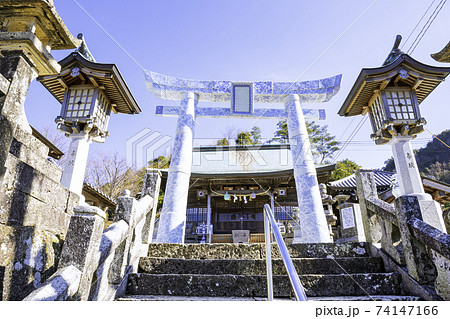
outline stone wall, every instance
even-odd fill
[[[28,60],[21,53],[0,57],[0,73],[2,77],[2,94],[0,94],[0,223],[0,295],[2,300],[21,300],[55,272],[62,246],[72,213],[74,204],[78,202],[78,196],[59,185],[62,172],[59,167],[47,160],[48,148],[28,132],[23,106],[29,85],[37,74]]]

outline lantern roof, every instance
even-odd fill
[[[387,87],[409,88],[416,91],[417,99],[419,104],[447,77],[450,72],[450,67],[437,67],[424,64],[412,58],[398,49],[399,39],[397,38],[396,44],[386,60],[383,66],[375,68],[363,68],[342,106],[337,113],[342,116],[353,116],[362,114],[365,108],[369,106],[369,103],[376,90],[383,90]]]
[[[430,55],[435,60],[439,62],[450,62],[450,41],[442,50],[436,53]]]
[[[36,35],[40,40],[47,39],[52,49],[71,49],[79,45],[79,41],[72,35],[65,25],[55,8],[53,0],[10,0],[6,1],[1,1],[0,10],[0,15],[3,19],[12,18],[18,23],[26,23],[26,19],[36,19],[37,25]]]
[[[86,51],[79,48],[58,63],[61,65],[61,72],[57,75],[41,76],[37,80],[41,82],[48,91],[61,103],[62,103],[66,89],[72,86],[79,85],[93,85],[101,89],[112,104],[113,113],[138,114],[141,110],[115,64],[105,64],[96,62],[86,47]],[[92,57],[89,61],[84,57]],[[83,40],[81,47],[85,45]]]

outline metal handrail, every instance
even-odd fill
[[[307,298],[293,263],[274,217],[273,213],[269,205],[265,203],[264,208],[264,227],[265,233],[266,255],[267,280],[268,290],[268,300],[273,301],[273,286],[272,271],[271,248],[271,242],[270,238],[272,229],[281,254],[282,259],[287,271],[297,301],[306,301]]]

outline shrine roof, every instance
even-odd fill
[[[355,174],[351,175],[336,181],[330,182],[327,186],[334,190],[341,190],[356,189],[356,178]],[[395,173],[377,170],[373,170],[376,186],[381,188],[388,187],[392,184],[391,179],[394,174]]]
[[[247,178],[256,177],[268,177],[293,176],[293,166],[291,153],[289,144],[269,144],[265,145],[223,146],[211,146],[197,147],[193,148],[193,160],[191,170],[191,177],[200,178],[225,177],[243,177]],[[316,165],[317,172],[325,173],[327,172],[331,173],[335,169],[335,164],[328,164],[324,165]]]

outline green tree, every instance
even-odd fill
[[[390,172],[395,172],[395,166],[394,159],[395,158],[391,157],[389,159],[384,162],[384,166],[385,165],[382,169],[383,171]]]
[[[158,156],[160,157],[155,158],[148,163],[150,168],[162,169],[166,169],[170,167],[171,157],[172,156],[167,157],[163,156]],[[157,209],[159,212],[162,207],[163,203],[165,194],[161,187],[160,189],[158,198],[158,202]]]
[[[332,174],[330,178],[330,181],[335,181],[351,175],[353,174],[355,170],[359,170],[360,166],[354,162],[348,159],[347,159],[340,161],[336,162],[336,167]]]
[[[241,131],[243,132],[239,132],[235,141],[236,145],[250,145],[254,144],[252,142],[251,136],[249,132]]]
[[[445,183],[450,183],[450,163],[446,163],[434,162],[436,163],[432,164],[424,169],[424,175],[429,176]]]
[[[216,145],[221,146],[225,146],[229,145],[229,141],[225,136],[224,138],[217,140]]]
[[[257,126],[253,126],[250,132],[250,136],[252,141],[252,144],[261,144],[261,129]]]
[[[170,167],[171,157],[172,156],[166,157],[161,155],[161,156],[158,157],[150,161],[149,160],[148,167],[150,168],[161,169],[165,169]]]
[[[328,131],[328,126],[321,126],[313,121],[311,122],[306,122],[307,129],[314,158],[315,162],[320,164],[327,163],[327,159],[331,159],[336,152],[340,149],[339,146],[340,142],[336,141],[334,136],[331,135]],[[287,124],[287,119],[281,120],[277,123],[277,129],[274,135],[275,135],[274,140],[284,143],[288,143],[289,136]]]
[[[282,143],[287,143],[288,141],[289,136],[287,124],[287,119],[278,121],[277,125],[277,129],[275,132],[273,140]]]

